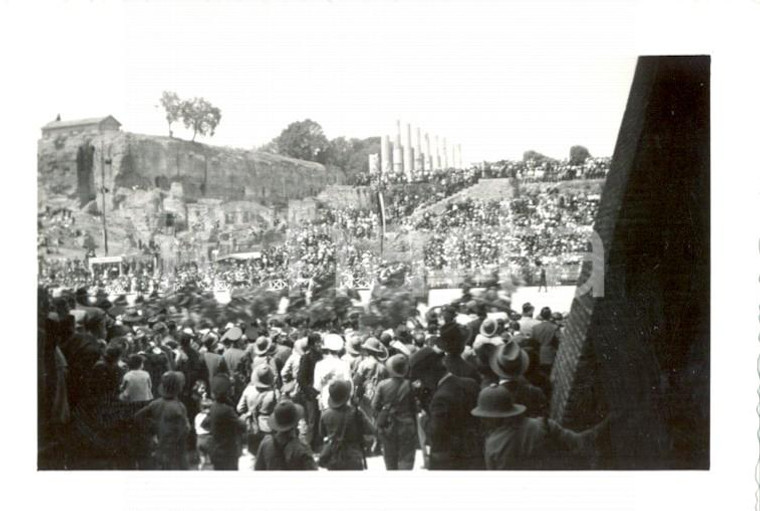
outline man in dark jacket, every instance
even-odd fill
[[[277,404],[269,421],[270,427],[274,433],[265,437],[257,452],[254,470],[318,470],[313,455],[309,448],[298,439],[297,428],[299,419],[303,417],[303,408],[286,399]]]
[[[321,438],[317,431],[320,419],[318,401],[319,392],[314,387],[314,369],[318,361],[321,360],[321,350],[322,339],[320,334],[316,332],[312,332],[307,339],[307,347],[305,352],[300,361],[297,379],[299,391],[299,399],[302,403],[305,409],[306,419],[306,441],[315,452],[321,447]]]
[[[246,426],[245,422],[237,416],[234,408],[229,401],[229,394],[231,390],[230,380],[225,375],[218,375],[212,381],[212,394],[215,400],[201,426],[211,432],[211,460],[215,470],[237,470],[239,457],[241,452],[241,444],[240,437],[245,430]]]
[[[499,377],[498,383],[503,386],[509,391],[516,401],[526,406],[526,416],[531,417],[545,416],[548,411],[548,403],[544,392],[538,387],[531,384],[524,376],[530,364],[529,357],[526,351],[521,348],[515,340],[511,339],[507,343],[497,347],[489,358],[490,369]]]
[[[533,327],[533,331],[532,336],[539,345],[539,362],[541,370],[547,376],[550,374],[559,345],[560,341],[560,336],[559,327],[556,323],[552,322],[552,310],[548,307],[544,307],[541,311],[540,316],[541,322]]]
[[[553,469],[577,467],[579,463],[585,463],[585,468],[592,468],[590,462],[601,436],[609,434],[609,430],[613,417],[609,416],[591,429],[581,432],[577,432],[564,428],[553,420],[542,417],[529,418],[525,415],[526,407],[520,403],[516,403],[511,393],[503,386],[494,384],[480,391],[477,407],[472,410],[473,415],[482,419],[489,432],[485,441],[485,463],[488,470],[520,470]]]
[[[432,396],[429,407],[429,418],[427,425],[427,436],[430,440],[430,470],[468,470],[484,468],[483,451],[483,442],[480,426],[470,413],[476,404],[479,388],[477,383],[472,379],[455,376],[443,365],[443,356],[428,346],[411,356],[411,376],[413,380],[419,380],[422,386],[432,392]]]
[[[441,328],[440,336],[436,345],[445,352],[444,365],[450,372],[456,376],[473,379],[479,384],[481,377],[476,367],[464,360],[462,356],[467,340],[471,336],[468,327],[452,322],[447,322]]]

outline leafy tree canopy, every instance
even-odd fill
[[[569,163],[572,165],[582,165],[591,155],[587,148],[583,146],[579,145],[575,145],[570,148],[569,159]]]
[[[193,131],[193,135],[192,140],[194,141],[197,134],[213,136],[218,125],[221,119],[221,110],[203,98],[197,97],[183,102],[181,113],[184,126]]]
[[[327,156],[330,145],[320,125],[309,119],[297,121],[290,124],[273,140],[262,149],[282,155],[304,160],[326,164]]]

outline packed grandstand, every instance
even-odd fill
[[[405,174],[382,176],[361,175],[356,184],[367,183],[383,194],[384,209],[380,211],[376,202],[364,209],[321,203],[314,220],[291,225],[281,221],[268,231],[252,228],[237,242],[234,250],[203,265],[188,257],[165,272],[160,248],[151,241],[139,242],[139,256],[123,257],[118,263],[90,265],[86,236],[79,230],[70,211],[48,209],[38,217],[39,281],[43,286],[70,288],[95,285],[115,294],[178,290],[191,285],[203,291],[242,289],[262,286],[279,289],[298,283],[302,287],[338,273],[338,284],[368,289],[387,265],[399,262],[398,252],[380,250],[377,240],[384,228],[388,239],[418,240],[421,251],[406,254],[400,261],[420,271],[428,287],[456,287],[465,279],[499,270],[511,273],[520,283],[536,283],[542,267],[551,284],[570,282],[577,276],[578,264],[586,248],[599,200],[600,183],[597,187],[561,187],[562,183],[601,181],[609,169],[609,158],[589,158],[585,164],[572,166],[565,162],[500,162],[479,167],[419,173],[411,184]],[[496,200],[468,196],[466,191],[481,179],[512,178],[518,191],[512,197]],[[60,247],[73,242],[85,247],[82,257],[60,257]],[[178,238],[177,251],[192,248],[193,238]],[[214,239],[225,239],[225,232],[212,232]],[[442,209],[430,207],[449,198]],[[423,194],[420,184],[427,185]],[[414,264],[417,257],[423,264]]]

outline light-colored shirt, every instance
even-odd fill
[[[536,319],[528,317],[522,317],[518,322],[520,326],[520,333],[529,337],[531,337],[533,332],[533,327],[541,322]]]
[[[329,392],[328,391],[330,383],[336,380],[342,380],[351,381],[351,372],[349,363],[333,355],[326,355],[324,358],[316,363],[314,371],[314,388],[320,392],[319,401],[322,409],[326,409],[328,405]]]
[[[130,402],[149,401],[153,399],[151,388],[152,384],[150,376],[148,372],[140,369],[128,371],[123,377],[120,398],[123,401]]]

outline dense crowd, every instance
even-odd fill
[[[107,286],[117,292],[150,292],[160,289],[178,289],[193,284],[204,290],[212,290],[269,286],[308,286],[311,281],[334,274],[348,286],[369,287],[378,268],[384,264],[372,242],[377,238],[380,227],[377,213],[370,210],[343,208],[319,209],[317,218],[288,228],[283,242],[268,244],[246,259],[224,258],[206,265],[199,265],[194,262],[178,265],[170,272],[163,272],[159,257],[136,257],[123,264],[120,273],[112,267],[91,273],[86,261],[68,260],[58,261],[40,256],[40,284],[74,287],[92,283]],[[469,199],[450,203],[440,215],[427,212],[418,218],[408,215],[409,208],[420,207],[417,198],[396,201],[398,217],[395,221],[406,232],[416,231],[426,238],[423,250],[424,272],[451,270],[467,272],[504,268],[524,278],[538,264],[552,264],[557,267],[576,259],[586,250],[600,197],[582,190],[556,192],[526,192],[514,199],[486,202]]]
[[[483,177],[497,178],[510,177],[515,177],[524,182],[554,182],[579,179],[604,179],[609,171],[611,159],[607,157],[588,157],[583,164],[572,164],[566,160],[554,160],[548,159],[542,160],[510,161],[501,162],[484,171]]]
[[[449,191],[472,184],[480,178],[517,178],[526,182],[553,182],[580,179],[604,179],[609,171],[611,161],[610,157],[589,157],[582,163],[572,163],[568,160],[556,160],[548,158],[519,160],[502,160],[461,169],[427,170],[408,175],[404,173],[390,173],[377,176],[364,173],[358,175],[351,184],[368,186],[372,185],[384,188],[390,185],[409,183],[431,183],[444,185]]]
[[[552,393],[552,367],[563,337],[563,317],[544,307],[536,320],[533,305],[524,303],[521,314],[501,306],[502,315],[489,314],[493,306],[464,289],[461,300],[392,326],[369,326],[359,313],[349,311],[327,329],[280,314],[224,324],[203,317],[192,317],[149,297],[132,306],[80,288],[76,292],[39,289],[40,467],[84,469],[196,469],[237,470],[241,465],[256,470],[364,470],[367,457],[381,455],[387,470],[412,470],[418,450],[423,467],[434,470],[564,468],[592,467],[596,449],[609,424],[609,419],[582,434],[569,431],[547,417]]]
[[[427,213],[414,225],[417,230],[431,232],[431,237],[424,248],[425,266],[432,269],[456,268],[473,269],[492,266],[507,267],[513,264],[529,264],[533,261],[551,260],[560,262],[565,259],[575,257],[586,250],[598,204],[599,198],[583,192],[546,193],[526,194],[516,199],[497,201],[478,201],[470,199],[450,204],[442,214]]]
[[[80,229],[76,227],[76,220],[72,211],[66,208],[52,208],[48,207],[38,214],[38,236],[37,243],[38,249],[44,250],[47,255],[60,254],[62,248],[71,247],[78,244],[80,248],[84,243],[84,239],[85,233]]]

